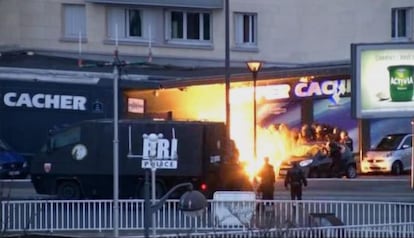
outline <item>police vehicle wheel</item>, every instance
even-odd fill
[[[395,161],[392,165],[392,174],[397,175],[401,175],[402,173],[402,165],[400,161]]]
[[[81,195],[80,187],[79,187],[78,183],[77,183],[73,181],[65,181],[61,183],[60,183],[58,187],[57,194],[60,199],[71,200],[80,199]]]

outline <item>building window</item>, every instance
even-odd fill
[[[409,8],[394,8],[393,10],[392,8],[391,31],[391,35],[393,39],[407,39],[411,37],[412,33],[411,26],[412,26],[411,21],[412,23],[412,10]]]
[[[236,13],[235,16],[235,41],[237,46],[247,46],[251,47],[252,46],[256,47],[257,45],[257,14],[251,13]]]
[[[168,32],[167,35],[167,39],[170,40],[198,41],[210,41],[211,37],[211,22],[210,13],[202,12],[203,13],[197,12],[175,11],[170,11],[166,13],[166,23]]]
[[[138,9],[111,8],[109,8],[107,18],[108,26],[108,30],[107,30],[109,38],[113,39],[134,38],[143,38],[143,26],[142,11]]]
[[[141,14],[139,10],[128,10],[128,18],[129,20],[127,22],[129,31],[128,32],[127,36],[132,37],[142,37],[142,25]]]
[[[64,20],[63,27],[63,33],[65,38],[79,38],[80,34],[84,39],[86,36],[86,21],[85,6],[83,5],[64,4],[63,7]]]

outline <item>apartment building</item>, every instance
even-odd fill
[[[322,123],[334,124],[349,131],[358,149],[358,122],[351,114],[350,85],[350,50],[353,43],[411,42],[414,36],[414,0],[292,0],[288,1],[266,0],[251,1],[241,0],[4,0],[0,2],[0,54],[27,49],[37,55],[67,56],[73,58],[112,59],[114,48],[118,49],[123,59],[143,60],[161,64],[183,65],[191,68],[214,67],[208,75],[174,75],[175,82],[170,84],[164,81],[161,89],[138,90],[130,87],[122,89],[121,97],[137,99],[145,102],[145,111],[153,113],[170,111],[173,119],[225,120],[224,69],[227,51],[231,67],[245,68],[245,61],[253,59],[263,61],[265,69],[259,75],[257,83],[258,97],[265,100],[258,100],[257,124],[263,127],[282,123],[294,126],[315,121]],[[248,135],[242,135],[237,127],[232,128],[232,134],[240,138],[251,138],[252,125],[251,94],[252,83],[250,71],[245,69],[245,74],[231,75],[230,95],[237,95],[231,101],[232,118],[243,118],[247,121],[242,127],[249,131]],[[208,85],[203,87],[196,84],[207,78]],[[368,125],[365,140],[369,144],[370,130]],[[5,59],[0,57],[2,68],[9,64]],[[13,134],[5,125],[0,130]],[[35,93],[45,93],[39,87]],[[340,100],[336,97],[341,87]],[[237,104],[236,100],[240,100],[244,106]],[[155,73],[163,76],[163,70]],[[183,78],[191,80],[179,82]]]
[[[167,58],[188,59],[187,63],[198,64],[202,62],[222,62],[225,56],[226,36],[226,0],[29,0],[6,0],[0,2],[0,49],[26,48],[49,52],[77,54],[81,46],[82,54],[103,55],[111,55],[115,45],[119,46],[120,52],[125,55],[147,57],[150,53],[154,60]],[[348,61],[350,57],[350,43],[409,41],[413,39],[413,0],[335,0],[316,0],[310,1],[302,0],[286,1],[264,0],[257,1],[235,0],[228,0],[229,8],[228,29],[231,63],[242,62],[251,59],[261,59],[269,65],[297,65],[311,63]]]

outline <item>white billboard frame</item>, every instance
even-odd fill
[[[414,43],[373,43],[371,44],[351,44],[351,51],[352,81],[352,91],[351,95],[353,103],[352,112],[355,117],[359,119],[387,118],[414,117],[414,100],[406,101],[396,101],[390,97],[390,74],[387,67],[396,65],[403,66],[413,66],[414,73]]]

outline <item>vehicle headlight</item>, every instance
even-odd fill
[[[385,157],[392,157],[393,156],[393,152],[389,152],[385,154]]]
[[[305,167],[311,164],[313,161],[312,159],[306,159],[308,160],[304,160],[299,163],[299,164],[301,167]]]

